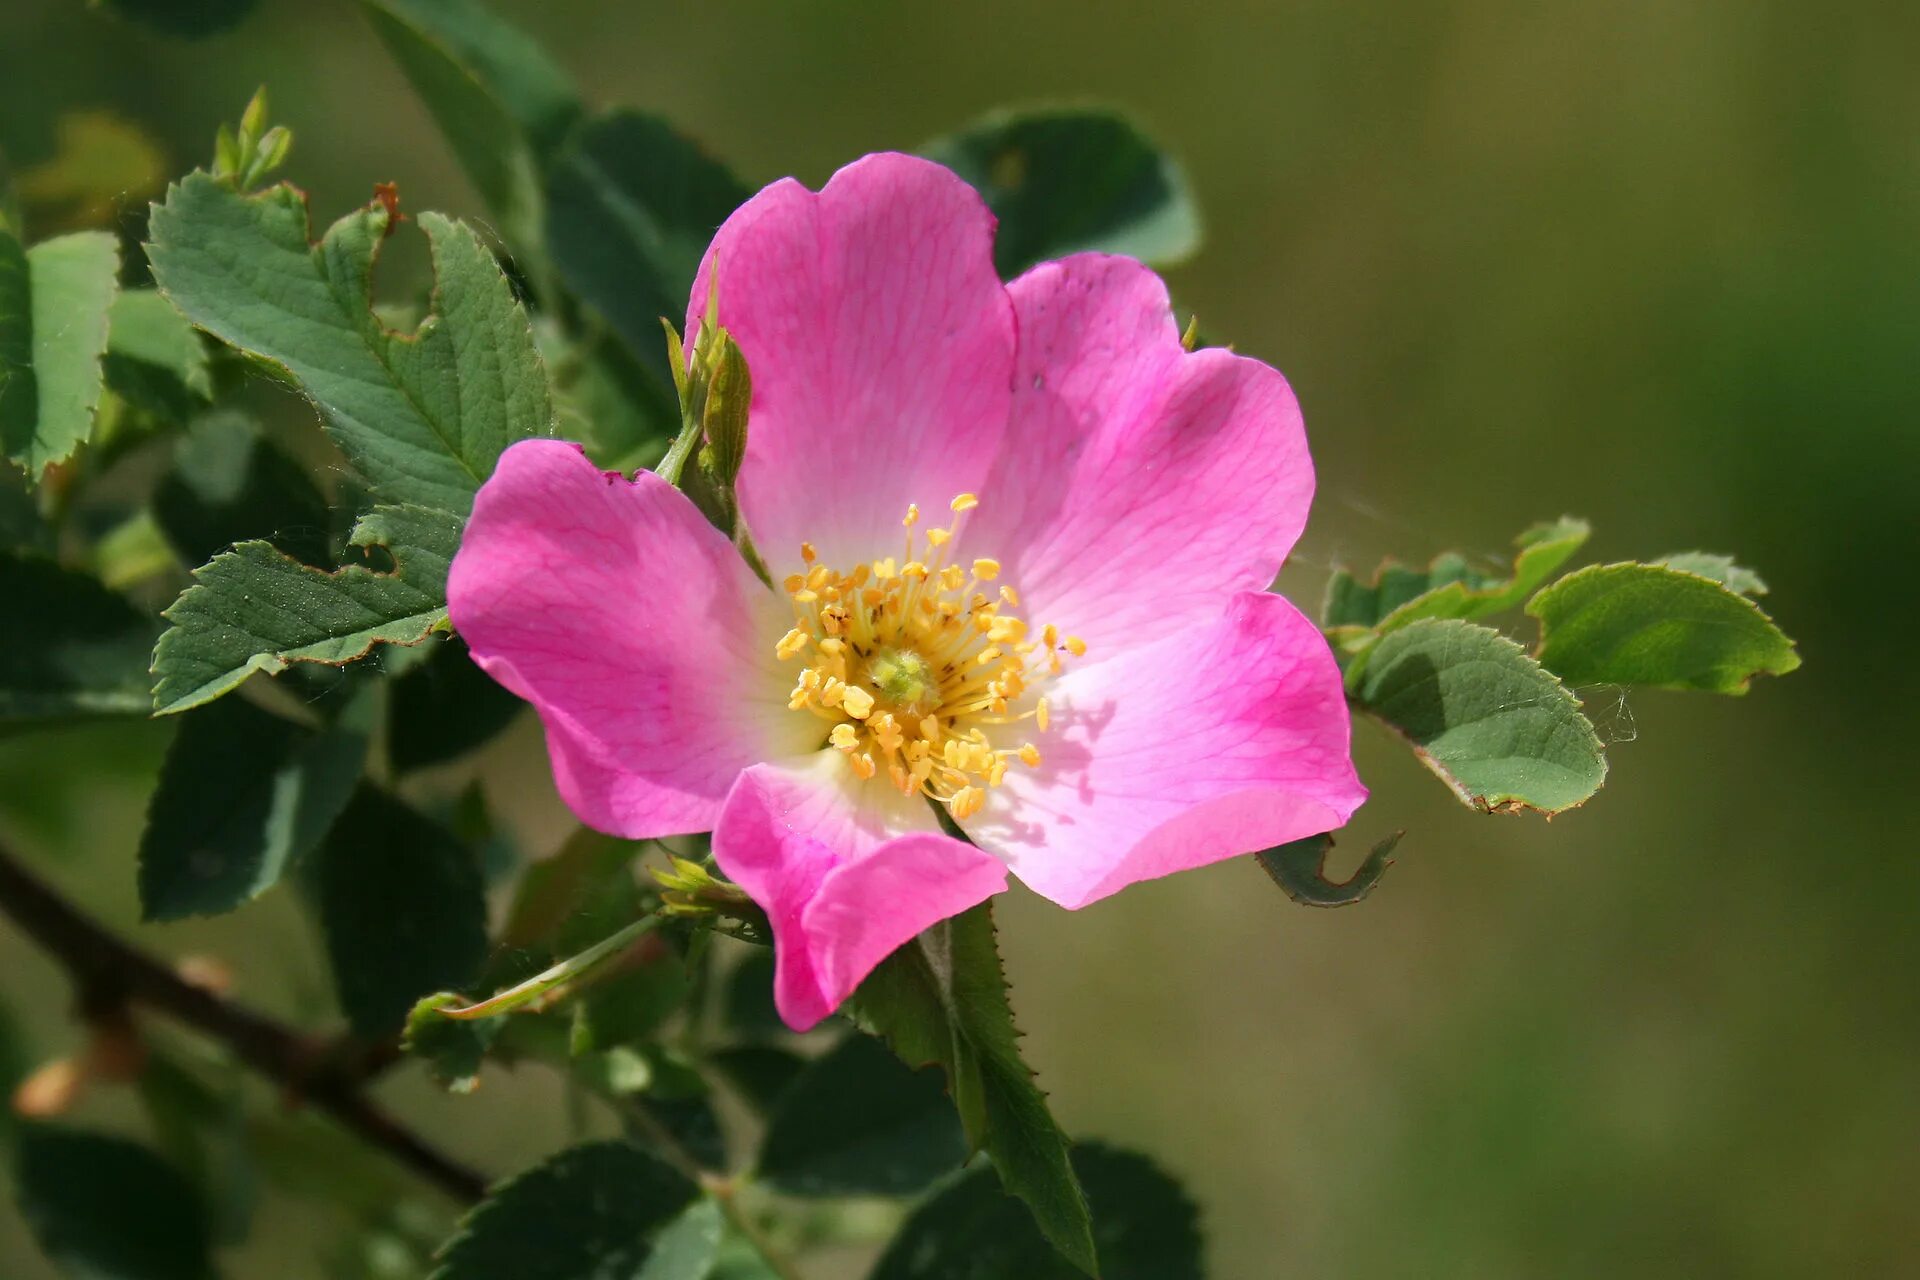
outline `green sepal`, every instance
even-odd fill
[[[1330,832],[1308,837],[1255,854],[1258,864],[1293,901],[1302,905],[1328,908],[1352,905],[1369,896],[1393,861],[1392,854],[1405,832],[1397,832],[1375,844],[1362,864],[1344,881],[1333,881],[1325,874],[1325,860],[1336,842]]]
[[[1091,1217],[1069,1158],[1071,1144],[1054,1119],[1021,1054],[989,905],[983,904],[938,925],[897,950],[878,966],[849,1000],[848,1011],[862,1027],[883,1038],[909,1067],[941,1066],[970,1144],[991,1157],[1006,1189],[1026,1203],[1039,1229],[1055,1250],[1088,1275],[1097,1275]]]

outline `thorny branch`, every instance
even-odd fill
[[[471,1203],[484,1195],[486,1179],[423,1141],[364,1095],[364,1083],[393,1060],[390,1047],[343,1053],[274,1019],[186,981],[168,967],[113,935],[27,869],[4,844],[0,844],[0,910],[71,975],[83,1015],[95,1020],[134,1004],[168,1015],[224,1045],[253,1070],[281,1085],[289,1097],[310,1104],[460,1202]]]

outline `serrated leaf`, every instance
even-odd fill
[[[420,999],[409,1012],[402,1033],[403,1050],[426,1061],[430,1073],[441,1086],[454,1093],[467,1094],[478,1086],[481,1067],[488,1049],[503,1024],[499,1019],[456,1019],[441,1015],[443,1009],[460,1007],[468,1003],[464,997],[452,992],[440,992]]]
[[[1015,1202],[1000,1193],[987,1169],[971,1171],[915,1210],[871,1273],[870,1280],[1071,1280],[1077,1273],[1053,1253]],[[1072,1161],[1091,1201],[1101,1280],[1200,1280],[1204,1270],[1197,1211],[1180,1186],[1143,1156],[1097,1144],[1076,1147]]]
[[[107,345],[110,311],[117,288],[118,243],[109,232],[80,232],[42,242],[24,251],[14,235],[0,230],[0,451],[37,481],[48,466],[66,460],[90,434],[103,384],[102,357]]]
[[[403,773],[452,760],[478,749],[510,724],[528,705],[488,676],[472,660],[464,642],[456,638],[430,642],[430,656],[392,682],[389,713],[389,753],[394,772]]]
[[[1200,220],[1182,168],[1121,113],[1094,108],[1043,108],[994,113],[958,132],[923,146],[922,154],[952,169],[977,189],[999,220],[994,259],[1001,276],[1010,279],[1036,263],[1083,251],[1129,255],[1158,266],[1187,259],[1200,244]]]
[[[1541,621],[1542,637],[1537,653],[1540,663],[1572,685],[1623,684],[1735,694],[1746,692],[1754,675],[1784,675],[1801,665],[1793,644],[1754,602],[1715,580],[1673,568],[1634,563],[1587,567],[1558,581],[1528,602],[1527,613]]]
[[[318,731],[288,722],[235,697],[188,712],[168,752],[150,807],[140,848],[139,889],[144,920],[153,921],[226,913],[276,884],[287,867],[317,845],[351,797],[363,766],[372,727],[372,700],[364,696],[333,725]]]
[[[1087,1275],[1096,1274],[1094,1249],[1086,1202],[1069,1161],[1070,1143],[1053,1118],[1020,1053],[990,908],[984,903],[933,928],[887,957],[855,994],[848,1010],[863,1027],[883,1037],[908,1066],[940,1065],[971,1145],[989,1154],[1007,1190],[1025,1202],[1044,1237]]]
[[[212,398],[212,383],[206,346],[189,321],[154,289],[126,290],[116,297],[110,310],[108,344],[102,367],[108,387],[136,408],[170,423],[184,424]]]
[[[1371,583],[1362,583],[1342,569],[1329,579],[1322,623],[1327,628],[1358,626],[1387,632],[1423,618],[1480,618],[1513,608],[1553,575],[1589,538],[1591,530],[1585,521],[1565,516],[1557,521],[1533,526],[1518,536],[1512,572],[1504,577],[1474,572],[1463,557],[1450,553],[1435,559],[1424,571],[1389,562],[1380,567]]]
[[[1356,702],[1407,738],[1422,761],[1468,804],[1501,812],[1530,807],[1551,815],[1584,802],[1599,788],[1607,772],[1602,748],[1578,701],[1555,677],[1510,640],[1485,627],[1465,621],[1428,619],[1413,623],[1381,639],[1348,691]]]
[[[1756,572],[1736,563],[1732,557],[1722,554],[1694,551],[1671,554],[1652,562],[1657,565],[1707,578],[1720,583],[1738,594],[1757,596],[1768,594],[1769,588]]]
[[[35,1124],[22,1127],[18,1133],[13,1173],[20,1210],[44,1253],[66,1274],[81,1280],[211,1280],[213,1268],[206,1210],[184,1175],[148,1149],[123,1139],[61,1127]]]
[[[727,169],[662,120],[639,112],[619,111],[591,120],[577,129],[548,176],[547,246],[565,287],[602,314],[654,378],[660,395],[670,396],[671,381],[659,320],[682,315],[701,259],[716,229],[751,194]]]
[[[909,1196],[960,1167],[969,1155],[966,1141],[938,1069],[910,1070],[877,1039],[855,1034],[812,1063],[786,1090],[762,1144],[758,1165],[759,1177],[780,1191],[799,1196]]]
[[[446,621],[446,575],[460,537],[461,519],[449,512],[410,507],[374,507],[354,529],[354,546],[386,548],[396,564],[391,573],[352,564],[330,573],[301,564],[262,540],[241,543],[194,572],[194,582],[164,614],[173,624],[162,636],[153,654],[153,707],[156,715],[182,711],[222,696],[255,671],[278,672],[294,661],[342,665],[364,656],[375,644],[417,645]]]
[[[365,785],[353,797],[314,857],[322,926],[338,999],[356,1033],[372,1040],[398,1031],[415,1003],[428,993],[462,987],[473,980],[487,950],[486,907],[476,860],[448,832],[398,800]]]
[[[654,1156],[625,1142],[607,1141],[573,1147],[501,1185],[463,1219],[460,1230],[443,1249],[431,1280],[604,1280],[638,1275],[654,1251],[654,1239],[700,1195],[695,1184]]]
[[[1350,905],[1368,897],[1393,861],[1391,854],[1404,834],[1400,831],[1377,843],[1363,862],[1345,881],[1336,882],[1326,877],[1324,864],[1335,843],[1332,833],[1308,837],[1255,854],[1260,865],[1293,901],[1302,905],[1329,908]]]
[[[204,38],[227,30],[239,24],[258,4],[258,0],[106,0],[107,6],[121,16],[161,34],[192,39]]]
[[[31,555],[0,551],[0,649],[0,721],[92,714],[142,714],[146,709],[144,666],[154,630],[152,622],[124,599],[93,578]]]
[[[469,178],[506,227],[521,252],[538,249],[541,192],[538,170],[581,110],[567,77],[525,35],[485,7],[465,0],[362,0],[361,6],[377,34],[429,110]]]
[[[148,251],[158,285],[190,320],[234,346],[283,370],[324,413],[330,433],[380,497],[463,513],[507,444],[551,430],[552,414],[544,367],[535,350],[530,326],[496,261],[470,228],[438,214],[422,214],[437,280],[432,314],[410,335],[391,331],[373,314],[371,288],[375,258],[392,225],[388,206],[379,200],[337,221],[318,245],[309,244],[305,198],[289,185],[246,196],[202,171],[176,182],[152,214]]]

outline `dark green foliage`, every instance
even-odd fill
[[[1021,1057],[990,908],[985,903],[934,928],[895,952],[864,982],[849,1005],[860,1024],[884,1038],[903,1061],[916,1068],[932,1064],[942,1067],[970,1144],[990,1155],[1007,1190],[1025,1202],[1045,1239],[1084,1272],[1095,1275],[1095,1259],[1086,1202],[1068,1160],[1070,1143],[1050,1114],[1046,1100]]]
[[[0,612],[0,722],[89,714],[137,714],[145,711],[146,657],[152,644],[153,624],[127,601],[88,575],[64,569],[36,556],[0,551],[0,596],[7,604]]]
[[[855,1034],[812,1063],[783,1092],[760,1153],[759,1172],[769,1184],[792,1195],[910,1195],[962,1165],[968,1154],[967,1143],[938,1069],[910,1070],[876,1038]]]
[[[196,568],[237,543],[260,540],[308,565],[327,567],[330,516],[326,500],[303,467],[262,436],[240,415],[222,412],[202,418],[178,444],[174,464],[153,492],[153,514],[163,534],[184,565]]]
[[[1199,216],[1180,167],[1122,115],[1108,110],[1065,108],[998,113],[923,148],[923,154],[951,168],[979,190],[1000,221],[994,257],[1001,275],[1009,279],[1037,263],[1084,250],[1123,254],[1160,264],[1181,261],[1199,247]]]
[[[320,914],[339,1003],[357,1034],[373,1039],[399,1030],[416,1001],[430,992],[460,988],[473,979],[486,952],[486,911],[476,859],[444,830],[398,800],[364,785],[333,827],[315,860]]]
[[[602,116],[580,127],[554,168],[548,183],[547,248],[562,280],[577,297],[596,309],[621,336],[667,395],[671,386],[660,325],[663,316],[678,324],[686,310],[695,274],[713,232],[749,194],[729,171],[662,120],[642,113],[625,111]]]
[[[663,1162],[626,1142],[602,1142],[573,1147],[500,1186],[463,1220],[459,1234],[446,1246],[432,1280],[606,1280],[638,1276],[652,1254],[654,1237],[694,1201],[699,1188]]]
[[[450,1005],[457,1007],[467,1003],[462,997],[444,991],[421,999],[409,1012],[402,1034],[402,1049],[425,1060],[436,1081],[454,1093],[469,1093],[477,1086],[482,1062],[503,1022],[496,1018],[457,1019],[441,1016],[437,1011]]]
[[[990,1170],[976,1169],[961,1177],[915,1211],[869,1276],[869,1280],[1071,1280],[1080,1274],[1049,1248],[1028,1216],[998,1186]],[[1073,1164],[1091,1204],[1101,1280],[1200,1280],[1204,1273],[1197,1212],[1178,1185],[1143,1156],[1098,1145],[1084,1145],[1073,1151]]]
[[[363,767],[370,730],[367,698],[334,725],[316,731],[277,717],[240,698],[227,698],[187,713],[166,758],[141,842],[139,883],[143,914],[150,921],[227,912],[275,885],[289,865],[317,844],[353,794]]]
[[[260,0],[104,0],[108,7],[121,16],[139,25],[167,36],[195,39],[214,35],[238,25],[257,5]]]
[[[472,660],[464,642],[457,639],[430,641],[430,655],[393,681],[389,717],[389,753],[394,770],[399,774],[454,759],[479,748],[506,727],[527,705],[490,678]]]
[[[205,1209],[183,1174],[147,1149],[124,1139],[37,1123],[21,1127],[15,1138],[14,1167],[15,1194],[22,1214],[45,1253],[75,1280],[212,1280],[213,1268]]]

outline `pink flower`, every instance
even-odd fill
[[[1265,364],[1218,349],[1184,352],[1161,280],[1135,260],[1087,253],[1040,266],[1004,287],[992,269],[993,218],[975,194],[946,169],[903,155],[872,155],[842,170],[817,194],[788,179],[760,191],[719,229],[693,293],[696,326],[718,260],[720,317],[749,362],[754,392],[739,497],[745,522],[776,583],[770,590],[682,494],[648,472],[628,480],[598,471],[576,445],[546,440],[515,444],[480,491],[449,585],[452,618],[480,665],[541,713],[560,793],[586,824],[634,839],[710,830],[718,866],[767,910],[776,936],[778,1008],[796,1030],[826,1017],[888,953],[921,931],[1005,888],[1009,869],[1046,898],[1075,909],[1131,884],[1335,828],[1361,803],[1339,671],[1315,626],[1268,587],[1304,525],[1314,482],[1298,407],[1283,377]],[[972,843],[944,835],[934,805],[942,805]]]

